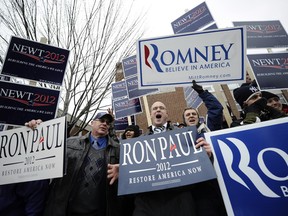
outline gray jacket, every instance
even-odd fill
[[[69,203],[73,198],[73,189],[77,188],[76,181],[80,170],[83,164],[85,158],[91,146],[89,138],[90,132],[84,136],[75,137],[71,137],[67,139],[67,158],[66,156],[67,171],[65,176],[61,178],[54,179],[50,186],[50,190],[44,214],[44,216],[69,216]],[[106,195],[107,199],[106,204],[107,213],[105,214],[108,216],[118,215],[117,188],[117,182],[110,186],[107,179],[106,186]],[[106,148],[106,166],[108,163],[113,164],[119,163],[119,154],[120,148],[119,144],[114,140],[108,136],[108,144]],[[92,200],[87,200],[87,202],[91,202],[91,205],[95,205]]]

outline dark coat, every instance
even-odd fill
[[[25,182],[9,184],[0,186],[0,215],[7,216],[42,216],[46,197],[48,190],[49,180],[39,180],[35,181]]]
[[[227,215],[226,211],[220,190],[217,180],[218,179],[214,179],[203,182],[198,183],[184,187],[165,190],[140,194],[137,195],[135,204],[136,208],[134,212],[133,216],[152,216],[167,215],[176,216],[180,215],[199,216],[225,216]],[[204,127],[204,129],[198,131],[196,138],[197,139],[200,137],[204,137],[204,133],[206,132]],[[174,128],[171,122],[168,122],[166,130],[173,130]],[[153,134],[152,127],[151,125],[148,129],[147,135]],[[213,155],[210,159],[213,164]]]
[[[88,153],[91,146],[89,139],[90,133],[85,136],[79,137],[70,137],[67,141],[67,172],[65,176],[61,178],[54,179],[51,184],[50,191],[47,203],[45,210],[44,216],[69,216],[69,204],[73,199],[73,189],[77,188],[76,181],[84,160]],[[108,180],[106,180],[106,198],[107,196],[106,207],[107,211],[106,215],[109,216],[119,215],[118,209],[117,186],[117,182],[110,186]],[[106,157],[106,167],[108,163],[113,164],[119,163],[119,144],[109,137],[108,138],[108,144],[105,151]],[[95,200],[86,200],[93,205],[97,205],[97,203],[93,202]]]
[[[205,91],[201,93],[200,92],[199,96],[203,101],[208,111],[207,112],[207,125],[211,132],[212,131],[218,130],[222,128],[223,116],[223,108],[221,104],[214,95],[207,91]]]
[[[135,197],[135,208],[133,216],[172,216],[196,216],[195,211],[194,201],[189,189],[185,188],[186,187],[176,188],[164,190],[150,192],[138,194]],[[172,124],[169,121],[165,130],[173,130],[174,128]],[[152,127],[150,126],[146,135],[150,135],[153,134]]]

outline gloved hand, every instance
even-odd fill
[[[265,108],[269,113],[269,115],[270,119],[274,119],[283,117],[287,117],[287,115],[283,112],[282,112],[279,110],[275,108],[270,106],[266,106]]]
[[[256,101],[252,104],[244,109],[245,113],[253,112],[259,114],[262,112],[260,111],[264,111],[267,106],[267,99],[263,97],[261,98],[260,99]]]
[[[192,83],[192,88],[199,94],[203,93],[204,91],[203,87],[197,84],[195,80],[193,80]]]

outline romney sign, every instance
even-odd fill
[[[160,38],[146,39],[139,40],[137,44],[137,65],[139,84],[139,88],[150,88],[180,85],[191,85],[191,81],[194,80],[198,83],[203,84],[203,83],[210,84],[214,83],[241,82],[245,79],[246,35],[244,27],[216,30],[212,30],[200,32],[175,35]]]
[[[266,216],[270,215],[287,216],[288,186],[288,145],[287,141],[288,117],[280,119],[257,123],[246,126],[242,126],[230,129],[206,133],[205,136],[208,142],[212,144],[215,157],[214,165],[217,173],[219,183],[227,210],[228,215],[257,215]]]

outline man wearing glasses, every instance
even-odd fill
[[[91,132],[83,136],[69,137],[67,140],[67,171],[65,177],[54,179],[50,185],[50,192],[48,197],[44,215],[46,216],[57,215],[85,215],[94,216],[119,215],[118,207],[117,188],[117,182],[115,182],[118,176],[111,175],[115,170],[118,171],[119,163],[119,143],[109,135],[109,130],[114,118],[109,113],[101,112],[96,115],[91,123],[92,128]]]

